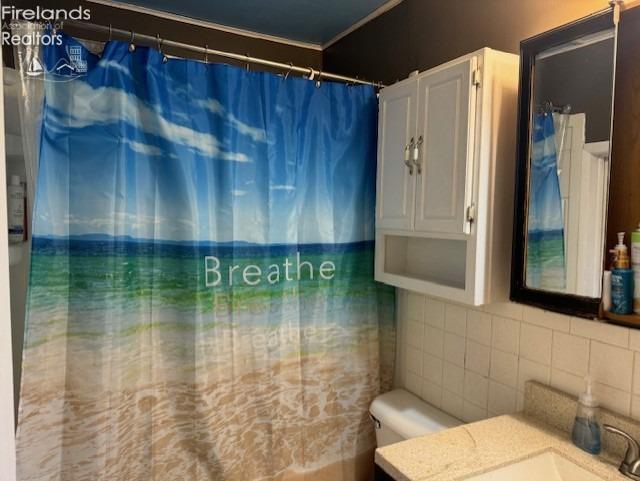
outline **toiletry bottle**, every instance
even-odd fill
[[[572,432],[572,440],[574,445],[591,454],[599,454],[601,447],[601,434],[600,427],[598,423],[598,404],[592,390],[591,380],[587,376],[585,390],[579,397],[577,411]]]
[[[8,203],[9,242],[19,242],[23,240],[24,234],[24,190],[18,175],[11,175],[10,183],[7,187]]]
[[[632,269],[634,273],[634,284],[633,307],[634,313],[640,314],[640,225],[639,223],[637,230],[631,233],[631,257]]]
[[[631,314],[633,311],[633,271],[630,267],[629,257],[627,248],[624,242],[624,232],[618,232],[618,242],[613,251],[615,255],[614,266],[611,275],[611,312],[617,314]]]

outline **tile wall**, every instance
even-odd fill
[[[472,308],[398,289],[398,340],[396,384],[416,394],[428,402],[465,421],[470,422],[497,415],[514,412],[522,408],[525,381],[532,379],[576,395],[582,391],[586,374],[591,374],[601,404],[617,412],[640,419],[640,330],[626,328],[562,315],[510,302]]]

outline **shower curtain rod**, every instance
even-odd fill
[[[206,45],[199,46],[161,38],[122,29],[75,20],[65,20],[62,24],[62,30],[67,25],[109,35],[109,39],[119,37],[132,43],[148,44],[148,46],[156,46],[161,52],[163,47],[169,47],[201,53],[206,61],[208,55],[220,56],[245,62],[284,70],[288,73],[293,72],[306,75],[309,80],[334,80],[354,84],[371,85],[378,88],[384,87],[384,83],[367,81],[357,78],[326,72],[309,67],[298,66],[291,63],[286,63],[230,52],[212,49]]]
[[[560,105],[558,106],[553,104],[551,101],[548,100],[541,103],[538,107],[542,111],[548,113],[555,113],[570,114],[572,108],[571,104]]]

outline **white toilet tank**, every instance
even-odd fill
[[[399,389],[378,396],[370,405],[370,414],[375,424],[377,446],[382,447],[387,445],[460,425],[461,421],[441,411],[405,390]]]

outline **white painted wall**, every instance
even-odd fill
[[[595,389],[602,405],[620,413],[640,420],[640,330],[628,328],[566,316],[511,302],[488,305],[480,308],[471,308],[398,289],[398,341],[396,383],[445,411],[465,421],[470,422],[497,415],[515,412],[522,407],[525,380],[533,379],[573,394],[578,394],[583,390],[584,377],[589,373],[596,382]]]
[[[568,122],[564,138],[560,145],[556,141],[556,147],[562,150],[559,156],[558,174],[562,199],[565,237],[566,267],[566,292],[589,297],[599,297],[601,293],[601,275],[604,251],[604,239],[609,178],[609,142],[585,143],[585,132],[586,118],[584,112],[566,117],[554,113],[554,120],[559,130],[560,118]]]
[[[9,275],[8,242],[8,228],[0,228],[0,474],[2,481],[12,481],[16,480],[15,467],[14,407],[12,357],[11,319],[10,304]],[[4,136],[4,116],[0,114],[0,226],[7,226],[7,217],[6,170]],[[0,95],[0,112],[4,112],[4,104],[2,95]],[[2,76],[2,69],[0,69],[0,85],[3,85]]]
[[[11,243],[9,248],[10,264],[11,310],[12,323],[14,388],[14,413],[18,410],[21,376],[22,350],[25,326],[26,300],[30,262],[30,242]],[[27,179],[27,174],[25,160],[25,147],[22,135],[22,126],[26,123],[21,121],[24,116],[24,108],[22,84],[19,73],[15,70],[4,67],[3,72],[3,98],[4,102],[6,177],[10,179],[12,175],[19,175],[23,181]],[[32,205],[32,185],[28,185],[26,190],[29,197],[29,205]],[[32,218],[29,211],[27,223]],[[30,224],[27,228],[30,237]]]

